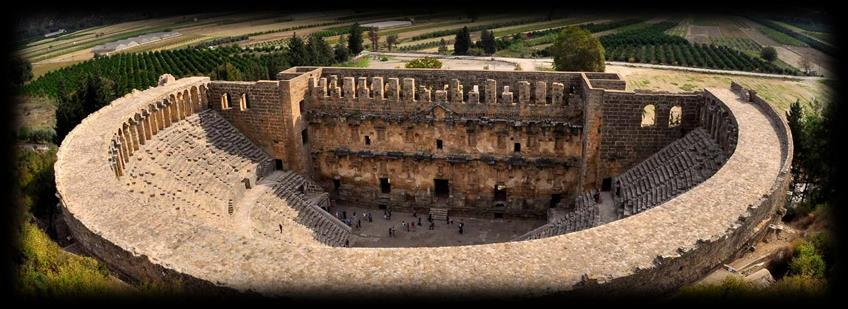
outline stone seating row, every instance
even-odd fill
[[[682,138],[668,145],[641,163],[635,166],[614,179],[614,200],[617,206],[623,210],[624,215],[632,215],[654,207],[665,202],[699,184],[711,176],[722,166],[726,159],[718,144],[701,128],[697,128]]]
[[[187,117],[158,132],[139,149],[138,155],[133,156],[127,164],[127,173],[126,184],[129,191],[151,205],[167,206],[171,210],[177,211],[191,217],[200,217],[219,220],[227,214],[227,206],[236,199],[236,193],[244,183],[240,182],[248,175],[256,175],[257,169],[273,165],[273,159],[254,145],[216,112],[211,110],[205,110]]]
[[[598,205],[593,196],[597,193],[594,189],[578,195],[573,202],[574,206],[572,210],[565,213],[555,220],[516,238],[516,240],[525,240],[545,238],[569,233],[593,227],[600,224],[600,213]]]

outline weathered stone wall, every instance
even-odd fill
[[[603,95],[602,113],[601,138],[599,158],[602,162],[599,173],[603,178],[614,176],[620,173],[645,159],[670,143],[678,139],[694,128],[700,125],[699,112],[704,102],[704,97],[702,93],[682,94],[654,93],[641,93],[606,91]],[[655,120],[653,125],[642,127],[643,110],[648,105],[653,105]],[[676,106],[682,107],[682,117],[679,125],[670,127],[669,118],[671,109]]]
[[[308,145],[303,144],[302,132],[307,129],[308,124],[302,116],[305,103],[309,88],[309,81],[314,79],[321,74],[321,69],[309,70],[304,71],[303,68],[291,68],[291,69],[280,73],[279,76],[282,94],[281,106],[282,110],[281,116],[285,125],[285,132],[284,147],[286,150],[285,168],[290,169],[308,176],[312,176],[312,163]],[[299,75],[287,73],[285,72],[298,71]]]
[[[555,77],[569,79],[573,74],[529,74],[526,78],[546,78],[554,82],[518,80],[516,89],[507,89],[499,94],[498,79],[485,79],[482,84],[467,89],[459,78],[451,78],[443,87],[431,93],[426,82],[440,82],[439,78],[468,77],[467,72],[449,71],[423,75],[419,70],[364,70],[361,76],[347,76],[327,73],[331,68],[323,68],[321,78],[311,80],[305,109],[309,127],[308,134],[313,160],[337,163],[314,165],[317,178],[332,192],[332,179],[342,183],[337,198],[373,206],[382,205],[397,207],[448,207],[459,212],[502,213],[513,215],[544,215],[553,194],[558,194],[564,199],[575,193],[581,153],[582,117],[583,103],[579,94],[583,88],[569,89]],[[434,179],[449,180],[450,195],[442,200],[434,199],[435,189]],[[405,157],[415,160],[414,172],[402,178],[395,173],[409,170],[410,160],[395,165],[393,161]],[[393,185],[391,194],[380,193],[379,178],[387,178]],[[505,188],[508,198],[493,200],[495,185]],[[489,181],[471,184],[464,178],[470,174],[480,175]],[[503,75],[482,71],[473,71],[481,77],[495,77]],[[353,74],[361,71],[343,70],[335,73]],[[540,174],[551,174],[547,180],[540,178]],[[381,72],[393,75],[376,76]]]
[[[388,206],[394,209],[409,210],[413,207],[419,208],[440,207],[450,207],[452,214],[471,214],[480,215],[503,214],[509,216],[544,216],[551,202],[552,194],[560,194],[564,198],[573,195],[577,178],[576,160],[554,162],[545,160],[527,161],[515,161],[508,158],[490,158],[482,160],[476,157],[444,156],[418,156],[414,153],[378,153],[370,152],[352,153],[336,153],[329,152],[316,155],[314,162],[318,162],[315,168],[321,184],[339,200],[373,207]],[[445,179],[449,181],[449,196],[439,197],[435,192],[435,179]],[[507,190],[502,201],[494,197],[496,184]],[[390,184],[389,192],[382,192],[379,178],[385,178]],[[334,180],[338,181],[339,189],[335,188]]]
[[[611,90],[622,90],[622,91],[626,89],[626,82],[622,80],[614,79],[589,79],[590,83],[593,88],[599,88]]]
[[[502,102],[502,93],[507,85],[513,94],[513,101],[518,102],[520,82],[525,81],[530,82],[528,94],[535,99],[536,83],[542,81],[546,86],[547,91],[546,97],[550,100],[552,83],[562,83],[566,93],[570,93],[573,86],[576,91],[580,91],[581,73],[549,72],[515,72],[472,70],[444,70],[422,69],[373,69],[339,68],[322,68],[320,76],[329,80],[332,75],[338,76],[338,86],[342,88],[344,77],[358,78],[365,77],[370,85],[374,77],[382,77],[386,83],[389,78],[396,78],[401,82],[406,78],[414,78],[416,86],[424,86],[429,89],[435,101],[435,90],[442,90],[446,85],[452,88],[451,83],[453,79],[457,79],[463,90],[463,101],[468,101],[468,94],[476,84],[479,89],[479,102],[488,102],[489,98],[484,90],[487,80],[496,80],[496,85],[498,102]],[[452,94],[448,92],[447,97],[449,101],[454,101]]]
[[[216,111],[241,132],[247,136],[253,143],[259,146],[267,153],[276,159],[285,159],[287,149],[284,145],[288,131],[284,121],[286,119],[280,115],[283,92],[279,81],[236,82],[214,81],[209,83],[208,97],[209,107]],[[227,93],[229,97],[229,107],[225,108],[222,101]],[[250,106],[243,107],[242,99],[246,96]]]

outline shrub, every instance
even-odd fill
[[[761,58],[769,62],[772,62],[777,59],[777,52],[775,48],[770,46],[762,49],[760,53]]]
[[[384,61],[388,61],[388,57],[384,56],[381,56],[379,59],[379,61],[386,62]]]
[[[422,58],[414,59],[406,64],[406,68],[441,68],[442,64],[439,60],[433,57],[426,57]]]
[[[733,276],[727,276],[719,284],[701,284],[682,287],[677,297],[689,299],[721,299],[749,297],[753,296],[756,291],[754,287],[741,278]]]
[[[823,278],[825,273],[826,264],[816,248],[815,244],[813,242],[805,240],[796,247],[794,251],[794,256],[789,265],[789,274],[792,275],[804,276],[812,278]]]
[[[26,127],[21,127],[19,131],[18,139],[22,141],[33,143],[48,143],[53,141],[56,137],[56,132],[51,128],[44,128],[30,129]]]
[[[483,49],[474,47],[476,48],[470,48],[468,51],[468,55],[475,56],[483,56],[484,54],[484,53]]]

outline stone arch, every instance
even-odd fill
[[[655,126],[656,122],[656,106],[653,104],[646,104],[642,109],[641,120],[641,127],[650,127]]]
[[[189,89],[184,89],[182,93],[182,98],[183,98],[182,102],[184,114],[185,118],[193,114],[193,107],[190,94]]]
[[[199,96],[199,91],[197,86],[192,86],[189,91],[190,91],[190,97],[193,113],[197,113],[201,111],[202,107]]]
[[[171,124],[171,110],[167,101],[168,100],[164,100],[159,103],[162,111],[163,127],[166,128],[170,126]]]
[[[670,109],[668,123],[668,127],[677,127],[681,125],[682,119],[682,107],[679,105],[675,105]]]

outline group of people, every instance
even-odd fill
[[[371,212],[361,212],[359,218],[354,210],[349,218],[346,210],[337,210],[334,215],[342,222],[351,227],[355,224],[356,228],[362,228],[362,221],[373,222],[373,218]],[[401,228],[407,232],[415,232],[416,226],[423,226],[422,217],[418,215],[416,210],[413,210],[412,216],[418,219],[408,222],[402,219]],[[429,223],[428,230],[435,230],[435,221],[433,218],[432,214],[427,214],[427,220]],[[393,226],[388,227],[388,237],[396,237],[397,229]],[[384,220],[391,220],[392,212],[390,209],[384,209]],[[464,234],[464,223],[461,219],[457,227],[459,234]],[[445,224],[451,225],[455,222],[447,215],[445,219]],[[279,227],[282,233],[282,226]]]
[[[347,218],[347,212],[344,210],[340,211],[336,211],[336,217],[348,226],[353,227],[353,219],[356,219],[356,227],[361,228],[362,221],[373,222],[373,218],[371,212],[361,212],[361,218],[357,218],[356,211],[353,211],[351,218]]]

